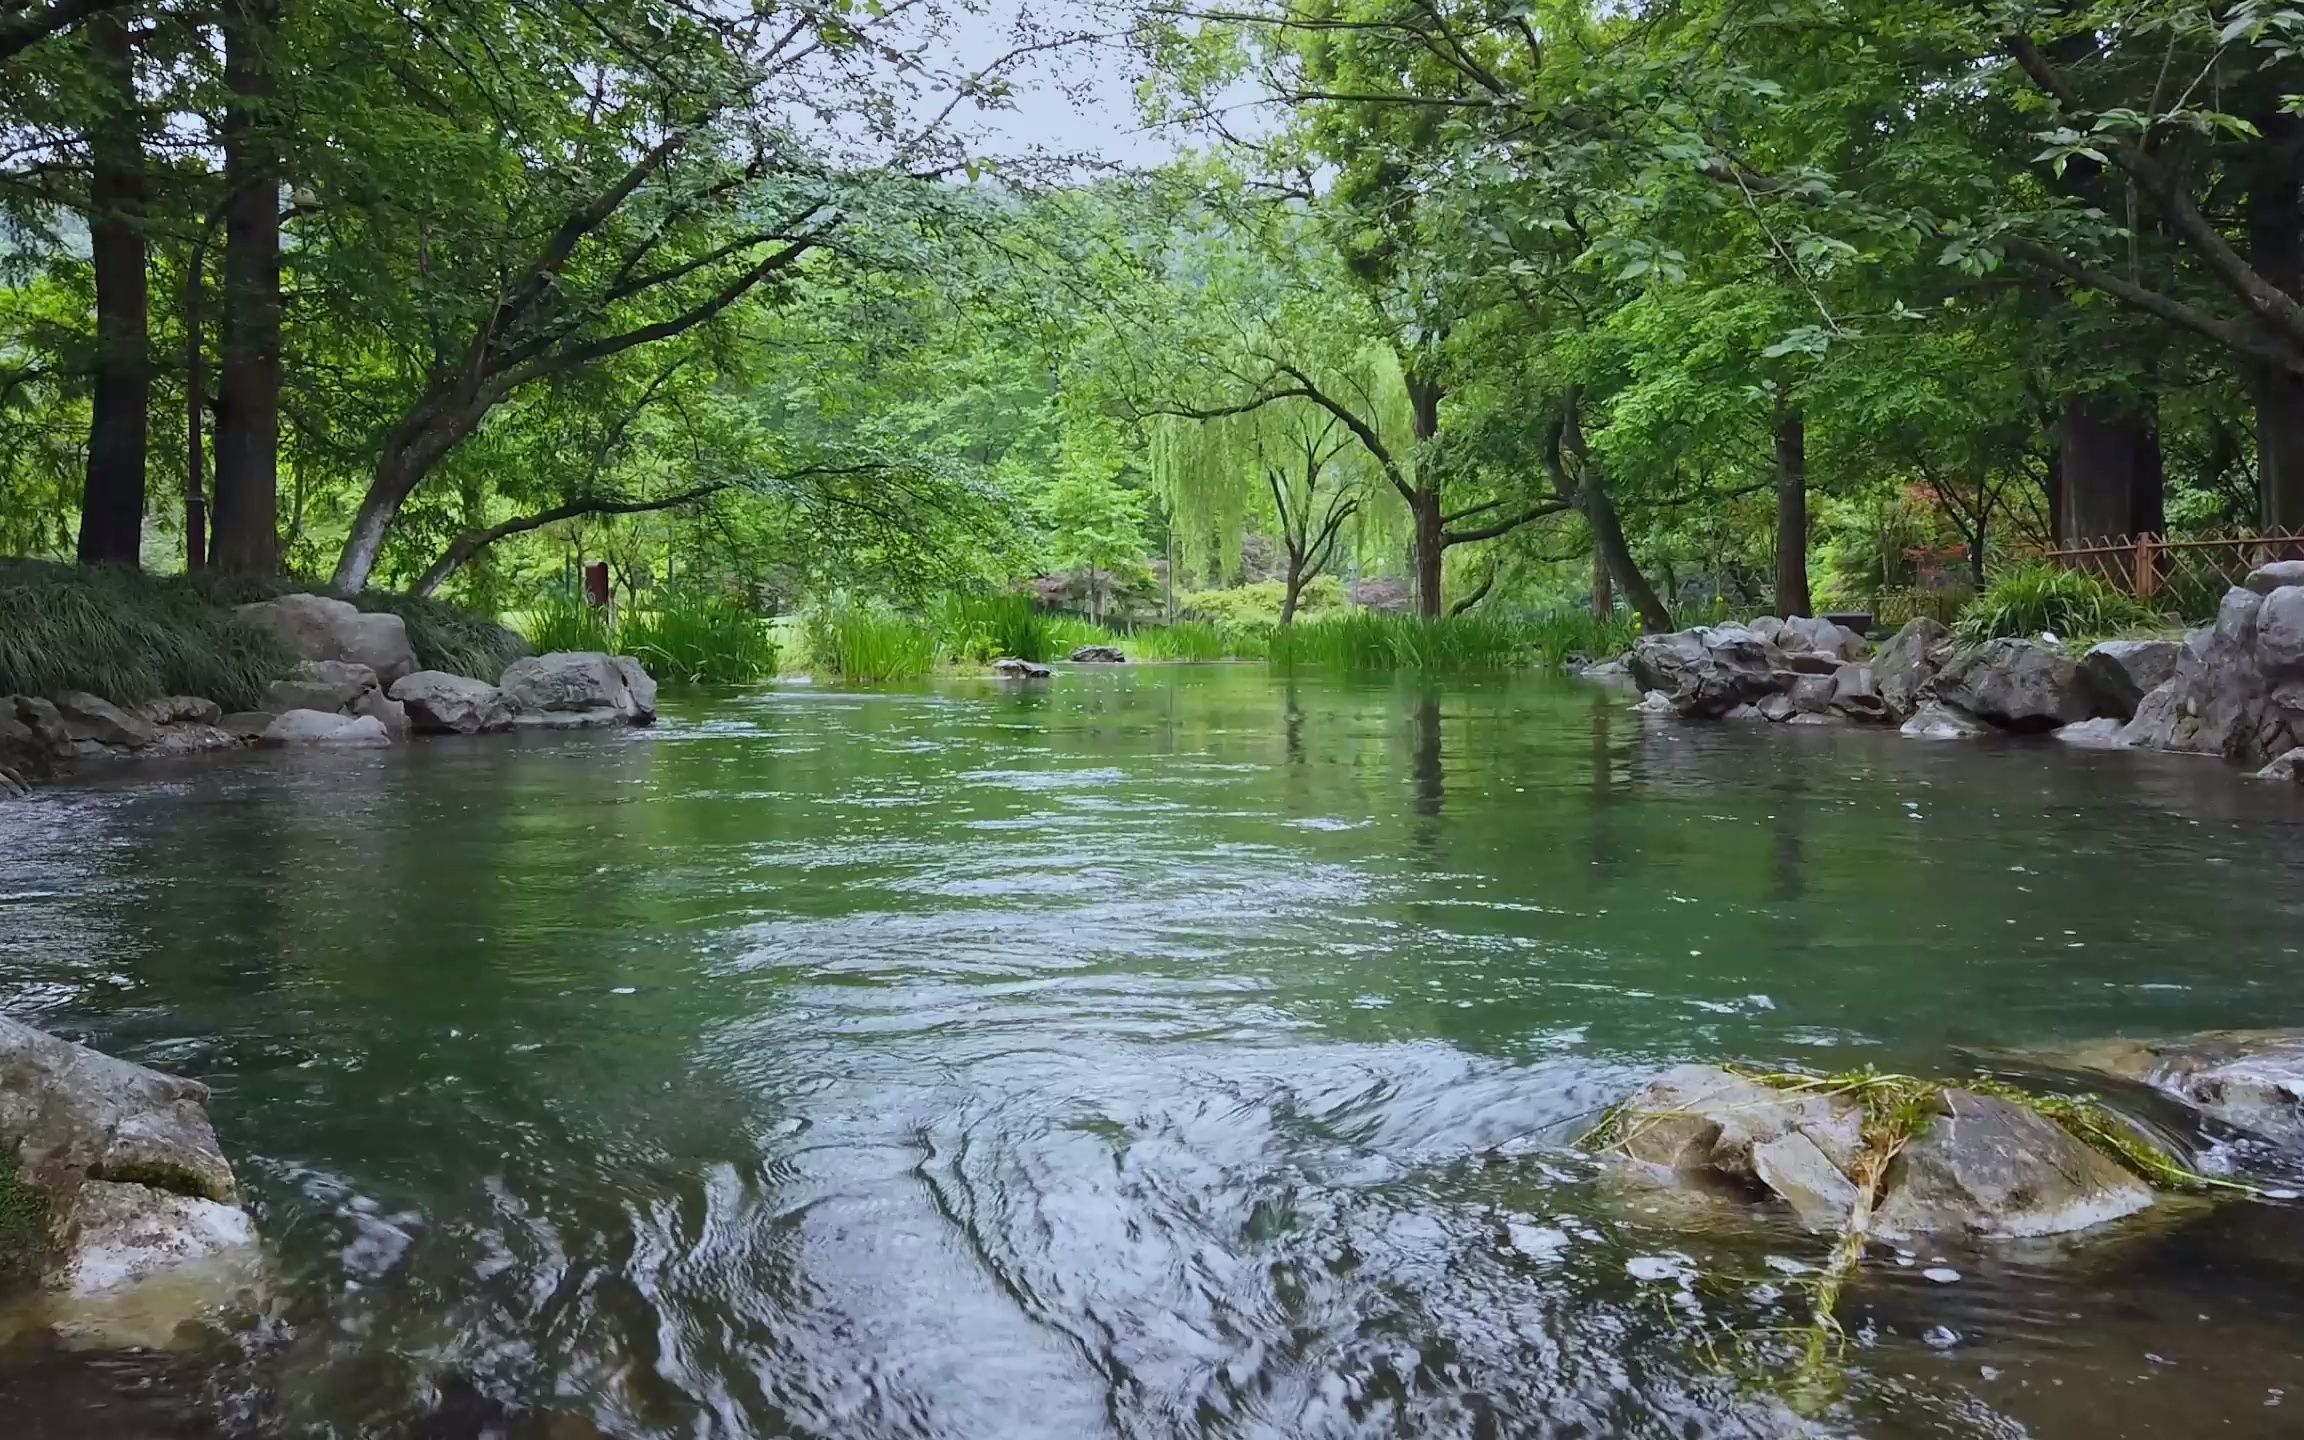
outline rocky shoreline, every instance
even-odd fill
[[[657,686],[637,659],[589,652],[561,652],[515,660],[494,681],[421,667],[399,616],[359,611],[348,602],[317,594],[295,594],[240,607],[238,615],[269,630],[299,659],[288,674],[271,683],[261,710],[227,713],[213,699],[172,695],[124,705],[83,691],[47,696],[0,696],[0,797],[86,761],[165,758],[255,745],[369,747],[401,744],[413,736],[653,724]]]
[[[2304,783],[2304,561],[2262,566],[2226,594],[2214,622],[2177,639],[2114,640],[2075,655],[2053,639],[1996,639],[1961,647],[1938,621],[1917,617],[1875,650],[1865,638],[1822,619],[1761,620],[1642,637],[1622,663],[1586,669],[1588,678],[1627,673],[1643,693],[1642,709],[1694,719],[1752,719],[1803,725],[1892,725],[1916,739],[1961,739],[2001,732],[2045,735],[2070,744],[2221,756],[2270,780]]]

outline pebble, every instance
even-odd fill
[[[1939,1284],[1949,1284],[1958,1282],[1962,1278],[1959,1271],[1948,1267],[1936,1266],[1924,1270],[1922,1274],[1926,1279]]]

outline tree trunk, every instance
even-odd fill
[[[2161,528],[2162,460],[2151,407],[2110,393],[2069,396],[2064,403],[2059,469],[2062,494],[2060,540],[2069,545]]]
[[[1809,616],[1812,610],[1807,561],[1808,517],[1804,419],[1799,411],[1779,401],[1775,427],[1776,521],[1775,597],[1777,613],[1786,618]]]
[[[1606,557],[1596,543],[1594,550],[1591,587],[1591,608],[1594,618],[1605,621],[1612,616],[1614,609],[1614,595],[1611,575]]]
[[[1576,503],[1587,519],[1597,553],[1649,633],[1667,633],[1673,628],[1669,611],[1639,569],[1596,464],[1589,458],[1581,425],[1580,396],[1572,389],[1565,402],[1559,441],[1560,448],[1577,462]]]
[[[1291,554],[1289,567],[1285,582],[1283,600],[1279,615],[1278,624],[1283,627],[1291,625],[1298,610],[1303,586],[1305,582],[1303,559]]]
[[[221,210],[215,210],[191,247],[187,260],[182,311],[184,316],[185,428],[184,550],[186,571],[201,570],[208,562],[205,423],[209,400],[205,340],[206,275],[207,257],[214,229],[223,216]]]
[[[2264,138],[2252,148],[2265,158],[2252,172],[2247,197],[2247,235],[2252,265],[2263,277],[2292,296],[2304,299],[2304,192],[2297,169],[2279,158],[2304,139],[2304,121],[2276,109],[2255,116]],[[2304,379],[2283,367],[2255,366],[2253,385],[2257,412],[2259,516],[2263,528],[2304,529]]]
[[[1412,431],[1417,444],[1415,488],[1411,508],[1413,523],[1412,550],[1417,612],[1423,618],[1437,620],[1443,616],[1443,562],[1446,545],[1441,489],[1426,445],[1439,433],[1439,407],[1444,394],[1441,385],[1409,370],[1404,376],[1411,403]]]
[[[132,39],[123,17],[107,12],[89,21],[87,38],[106,92],[107,114],[89,132],[91,161],[89,235],[95,287],[96,356],[91,388],[91,421],[77,551],[80,562],[139,565],[146,498],[150,382],[146,237],[144,231],[146,196],[145,158],[134,79]]]
[[[280,561],[277,529],[280,356],[280,165],[271,110],[276,88],[271,65],[279,0],[225,0],[221,7],[228,100],[222,130],[227,189],[223,270],[223,335],[215,430],[216,498],[212,563],[225,570],[253,574],[277,573]]]

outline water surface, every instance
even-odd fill
[[[1812,1420],[1781,1400],[1782,1331],[1804,1316],[1790,1272],[1824,1244],[1780,1226],[1711,1237],[1603,1188],[1571,1141],[1648,1069],[1684,1058],[1941,1070],[1989,1050],[2212,1026],[2304,1023],[2304,807],[2204,762],[2014,744],[1935,745],[1872,733],[1690,726],[1630,714],[1623,695],[1538,679],[1438,686],[1274,677],[1257,667],[1149,667],[863,695],[807,686],[668,705],[655,731],[438,742],[353,755],[252,754],[111,775],[0,812],[0,1002],[25,1019],[215,1086],[214,1115],[280,1258],[281,1294],[233,1355],[164,1367],[0,1358],[0,1396],[39,1433],[712,1437],[1949,1436],[2293,1435],[2304,1387],[2304,1225],[2269,1203],[2163,1218],[2081,1247],[1882,1255],[1849,1299],[1845,1394]]]

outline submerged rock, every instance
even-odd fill
[[[2284,752],[2253,774],[2256,779],[2304,785],[2304,746]]]
[[[1900,728],[1900,733],[1908,737],[1944,740],[1969,739],[1989,733],[1992,727],[1956,706],[1935,700],[1925,700]]]
[[[2153,1204],[2152,1189],[2123,1167],[2076,1138],[2047,1116],[2013,1101],[1947,1087],[1938,1092],[1931,1122],[1892,1160],[1873,1219],[1873,1231],[1887,1237],[1958,1232],[1989,1237],[2028,1237],[2070,1233],[2133,1214]]]
[[[1080,646],[1072,652],[1069,658],[1073,663],[1126,663],[1126,657],[1118,647],[1099,644]]]
[[[1000,658],[992,661],[991,668],[996,677],[1011,679],[1047,679],[1052,677],[1053,671],[1049,666],[1016,658]]]
[[[2109,1040],[2057,1057],[2064,1063],[2151,1086],[2219,1122],[2299,1152],[2304,1152],[2304,1029],[2208,1031],[2169,1041]]]
[[[235,614],[268,630],[299,658],[310,661],[338,661],[367,666],[384,685],[417,670],[418,662],[399,615],[363,612],[347,601],[321,595],[298,593],[238,607]]]
[[[2125,738],[2126,723],[2117,718],[2101,717],[2061,727],[2051,732],[2051,738],[2061,743],[2083,748],[2116,749],[2128,748],[2129,743]]]
[[[561,728],[622,724],[646,725],[654,721],[655,685],[636,660],[593,652],[557,652],[515,661],[502,676],[501,692],[519,726]],[[636,676],[645,689],[637,692],[632,682]]]
[[[1845,1203],[1831,1209],[1834,1199],[1855,1196],[1846,1172],[1862,1150],[1861,1112],[1852,1101],[1780,1091],[1710,1065],[1682,1065],[1655,1077],[1624,1105],[1613,1149],[1622,1157],[1673,1183],[1716,1195],[1747,1199],[1773,1193],[1791,1204],[1804,1222],[1821,1229],[1835,1228],[1846,1215]],[[1767,1177],[1772,1174],[1784,1183],[1781,1190]]]
[[[2073,659],[2061,650],[2038,640],[1994,639],[1955,655],[1933,682],[1938,700],[1999,726],[2019,731],[2040,731],[2091,718],[2092,700]]]
[[[422,734],[480,734],[510,729],[513,723],[510,707],[499,688],[479,680],[442,671],[423,670],[401,678],[390,687],[389,698],[404,708],[410,728]]]
[[[2093,646],[2078,663],[2079,674],[2090,692],[2099,715],[2126,722],[2134,717],[2143,697],[2173,677],[2182,645],[2177,640],[2111,640]]]
[[[14,1189],[15,1203],[0,1210],[40,1216],[38,1224],[17,1229],[13,1271],[19,1286],[36,1285],[41,1319],[79,1343],[115,1346],[165,1344],[180,1327],[231,1301],[257,1274],[259,1257],[254,1227],[236,1202],[236,1184],[206,1114],[207,1087],[102,1054],[15,1022],[0,1018],[0,1190]]]

